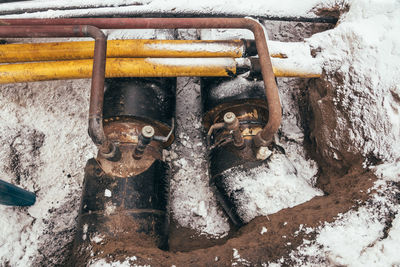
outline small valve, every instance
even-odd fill
[[[232,136],[231,142],[232,140],[234,145],[234,146],[240,149],[241,149],[245,146],[244,139],[241,132],[240,128],[240,124],[239,121],[236,116],[233,112],[228,112],[226,113],[225,113],[223,118],[224,122],[222,123],[216,123],[211,126],[208,132],[207,137],[207,142],[210,147],[211,143],[211,136],[215,130],[222,129],[227,129]]]
[[[155,132],[154,128],[152,126],[148,125],[147,125],[143,127],[138,139],[138,143],[133,153],[133,157],[138,160],[141,159],[144,153],[145,149],[150,143],[153,139]]]
[[[236,116],[233,112],[227,112],[223,117],[225,125],[225,128],[231,132],[233,138],[233,142],[236,147],[241,148],[244,146],[244,139],[240,130],[240,126],[239,121]]]

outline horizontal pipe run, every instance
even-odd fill
[[[245,46],[242,40],[216,41],[188,40],[109,40],[107,43],[107,58],[130,58],[153,57],[157,58],[164,57],[174,58],[189,57],[229,57],[238,58],[245,55]],[[12,44],[0,45],[0,63],[28,62],[85,59],[89,59],[93,58],[94,42],[53,42],[50,43]]]
[[[13,26],[11,27],[7,26],[3,26],[0,22],[0,37],[7,38],[25,38],[30,37],[28,38],[61,37],[89,37],[87,31],[88,27],[92,27],[94,26],[72,25],[47,25],[25,26]]]
[[[242,57],[255,56],[257,53],[255,46],[254,40],[167,40],[137,39],[129,40],[107,40],[107,58],[130,58],[153,57],[159,58],[164,57],[174,58],[187,57],[227,57],[238,58]],[[8,63],[63,60],[90,59],[93,58],[94,42],[88,41],[83,41],[79,42],[63,42],[11,44],[6,44],[0,45],[0,63]],[[300,57],[312,59],[309,45],[303,42],[287,42],[269,41],[268,46],[271,58],[292,58],[296,59]]]
[[[255,20],[248,18],[79,18],[77,19],[72,18],[68,19],[0,19],[0,25],[92,25],[102,29],[198,29],[214,29],[218,28],[231,29],[247,29],[253,32],[257,50],[260,60],[261,73],[263,78],[269,113],[268,123],[253,139],[256,148],[268,145],[277,131],[280,125],[282,114],[278,90],[273,71],[263,27]]]
[[[179,58],[175,59],[165,58],[124,58],[118,59],[112,58],[108,58],[106,62],[106,78],[117,77],[173,77],[182,76],[213,77],[224,77],[232,75],[236,73],[236,64],[234,59],[228,58]],[[92,69],[92,60],[76,60],[74,61],[42,62],[36,63],[14,64],[0,65],[0,83],[9,83],[38,81],[68,79],[78,79],[91,77]]]
[[[49,10],[66,11],[71,11],[85,9],[94,9],[106,7],[110,7],[114,8],[119,7],[123,7],[133,5],[137,5],[138,1],[136,0],[130,0],[117,3],[115,0],[90,1],[71,1],[68,0],[48,1],[44,4],[43,2],[30,1],[24,0],[2,0],[0,6],[0,15],[14,14],[24,14],[36,12],[48,12]],[[27,3],[20,3],[11,5],[2,3],[7,2],[16,2],[18,1],[27,1]]]
[[[178,18],[197,17],[208,16],[217,18],[227,16],[227,9],[219,10],[214,10],[211,14],[208,10],[202,10],[197,8],[180,10],[179,9],[167,10],[160,9],[158,10],[154,10],[145,6],[130,5],[125,3],[126,6],[115,6],[111,9],[98,8],[82,8],[85,4],[81,4],[79,9],[71,9],[71,4],[63,4],[64,1],[60,0],[55,4],[50,4],[46,3],[46,7],[45,11],[36,10],[38,5],[44,6],[41,2],[29,4],[29,12],[25,10],[22,15],[20,11],[23,8],[8,8],[6,9],[0,8],[0,15],[3,11],[10,15],[4,17],[24,18],[45,17],[49,18],[74,17],[82,17],[86,16],[97,17],[111,17],[116,16],[120,18],[135,17],[151,17]],[[297,16],[293,14],[292,16],[273,15],[265,13],[261,14],[249,13],[241,10],[237,10],[229,13],[229,18],[241,18],[245,16],[250,16],[261,20],[274,21],[302,22],[315,23],[321,23],[336,24],[338,20],[338,17],[328,16]],[[48,9],[56,11],[49,14]],[[23,2],[27,0],[19,0]],[[35,8],[31,6],[35,4]],[[53,5],[59,5],[56,7]]]
[[[311,78],[319,78],[322,74],[322,70],[321,63],[319,60],[311,58],[304,58],[300,57],[295,59],[297,60],[291,59],[285,59],[273,58],[271,59],[274,73],[276,77],[290,77]]]
[[[237,75],[238,67],[244,68],[240,65],[239,59],[227,58],[107,58],[105,74],[107,78],[118,77],[184,77],[188,76],[197,77],[227,77]],[[75,60],[73,61],[37,62],[33,63],[11,64],[0,65],[0,83],[9,83],[53,80],[91,78],[93,60]],[[320,76],[321,72],[310,72],[306,66],[301,67],[297,64],[293,65],[286,65],[282,64],[276,66],[273,64],[274,73],[278,77],[296,77],[311,78]],[[248,66],[249,71],[252,66]]]

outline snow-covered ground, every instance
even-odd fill
[[[317,229],[300,229],[315,233],[315,239],[306,241],[288,255],[269,265],[348,266],[399,266],[400,260],[397,250],[400,246],[400,194],[398,184],[400,180],[400,93],[400,2],[395,0],[364,0],[250,1],[245,4],[241,1],[123,1],[104,2],[102,8],[92,9],[98,2],[89,0],[85,5],[72,1],[60,1],[60,5],[80,6],[80,10],[42,11],[17,15],[19,17],[54,17],[98,15],[104,16],[113,12],[124,14],[162,13],[189,14],[216,14],[256,16],[316,17],[315,11],[326,9],[338,9],[344,13],[334,29],[315,35],[304,41],[315,49],[317,58],[322,64],[324,72],[321,83],[332,87],[313,104],[322,110],[333,105],[337,110],[331,118],[322,116],[325,122],[317,127],[323,134],[317,136],[321,156],[328,162],[345,162],[356,155],[364,159],[364,166],[371,169],[378,177],[371,199],[356,210],[341,214],[331,223],[322,223]],[[68,250],[67,244],[72,240],[78,208],[84,165],[96,152],[87,134],[87,115],[90,80],[77,80],[9,85],[0,86],[0,145],[2,150],[0,165],[0,178],[37,193],[37,203],[30,208],[0,207],[0,266],[24,266],[53,265],[63,259]],[[249,221],[258,215],[267,215],[301,203],[322,193],[314,187],[318,166],[307,156],[303,144],[304,136],[296,96],[301,93],[289,78],[278,81],[283,109],[283,120],[279,135],[275,141],[286,153],[274,152],[268,167],[257,170],[232,174],[232,191],[236,187],[244,188],[242,200],[243,213]],[[206,167],[206,152],[200,117],[199,88],[196,79],[180,78],[178,82],[178,110],[186,116],[178,117],[177,139],[171,150],[164,154],[175,170],[171,180],[171,215],[179,224],[214,238],[225,236],[229,230],[227,219],[218,206],[208,186]],[[55,2],[42,0],[0,5],[0,13],[24,7],[34,9]],[[183,38],[213,38],[211,32],[189,32],[177,34]],[[165,38],[172,35],[168,32],[151,31],[140,34],[140,38]],[[138,34],[115,31],[112,38],[129,38]],[[224,31],[221,35],[236,36],[243,33]],[[330,120],[337,122],[333,128],[328,128]],[[376,167],[370,158],[379,159]]]
[[[379,165],[370,167],[381,180],[377,181],[375,186],[378,192],[373,194],[372,199],[356,211],[351,211],[345,214],[339,214],[335,222],[323,225],[316,230],[317,235],[315,241],[304,240],[304,244],[290,254],[291,260],[298,265],[318,266],[322,265],[333,266],[400,266],[398,250],[400,244],[399,213],[400,203],[398,182],[400,181],[400,145],[399,141],[400,127],[400,63],[400,39],[398,34],[400,30],[400,1],[363,1],[349,1],[350,11],[342,16],[339,24],[335,29],[315,35],[307,41],[313,46],[322,48],[319,56],[323,58],[326,75],[323,79],[332,84],[335,104],[338,108],[337,118],[341,118],[333,132],[328,134],[333,142],[324,144],[325,157],[329,157],[330,153],[343,150],[344,146],[350,152],[359,153],[365,157],[364,166],[368,165],[367,158],[372,155],[384,162]],[[347,138],[351,143],[340,143]],[[323,105],[324,98],[318,103]]]
[[[83,3],[79,0],[64,0],[55,2],[50,0],[37,0],[23,3],[7,4],[0,5],[0,14],[10,14],[3,17],[18,17],[43,18],[66,17],[107,16],[115,14],[127,15],[154,14],[169,14],[206,15],[245,16],[284,17],[301,17],[314,18],[319,17],[313,12],[322,6],[326,7],[335,6],[338,1],[305,0],[300,2],[296,0],[270,1],[250,1],[245,4],[240,0],[221,1],[207,0],[200,1],[174,0],[122,0],[106,1],[90,0]],[[92,9],[97,6],[98,8]]]

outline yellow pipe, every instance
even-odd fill
[[[108,58],[106,61],[106,77],[180,77],[184,76],[213,77],[221,77],[228,76],[236,73],[236,61],[232,58]],[[0,65],[0,83],[8,83],[70,79],[91,78],[92,70],[93,60],[61,61],[17,64],[10,64]]]
[[[108,58],[106,61],[106,77],[178,77],[189,76],[206,77],[226,77],[236,74],[236,68],[239,62],[232,58]],[[59,61],[0,65],[0,83],[28,82],[37,81],[71,79],[90,78],[92,74],[92,60],[88,59],[87,60]],[[273,70],[276,77],[290,77],[317,78],[321,76],[322,70],[320,66],[317,62],[308,62],[308,64],[301,64],[287,60],[276,59],[272,61],[273,65]]]
[[[273,66],[273,71],[276,77],[291,77],[310,78],[317,78],[321,77],[321,73],[313,72],[309,70],[303,70],[289,69],[285,69]]]
[[[318,78],[322,75],[322,70],[321,63],[317,59],[300,57],[296,59],[283,59],[275,58],[271,59],[272,64],[274,73],[276,77],[291,77],[312,78]]]
[[[187,57],[227,57],[238,58],[243,57],[245,49],[242,40],[224,40],[220,41],[206,40],[150,40],[139,39],[135,40],[109,40],[107,43],[107,57],[112,58],[130,58],[153,57],[161,58],[162,57],[176,58]],[[94,42],[85,41],[83,42],[64,42],[42,43],[18,44],[8,44],[0,45],[0,63],[12,63],[23,62],[46,61],[89,59],[93,58]],[[269,55],[274,58],[286,58],[287,56],[276,49]]]
[[[107,43],[107,57],[112,58],[118,58],[165,57],[173,58],[190,57],[230,57],[237,58],[243,56],[244,50],[243,42],[239,40],[219,41],[189,40],[109,40]],[[87,59],[93,58],[94,42],[84,41],[86,42],[65,42],[43,43],[19,44],[10,44],[0,45],[0,63],[30,62],[35,61],[49,61],[64,60]]]

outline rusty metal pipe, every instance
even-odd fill
[[[89,116],[89,134],[95,144],[100,146],[99,151],[109,156],[113,156],[113,151],[115,151],[115,146],[106,140],[103,129],[102,122],[102,113],[104,93],[105,66],[106,52],[106,43],[107,39],[100,29],[90,25],[37,25],[33,26],[0,26],[0,36],[7,38],[22,38],[31,37],[35,38],[50,37],[91,37],[95,39],[95,44],[93,62],[93,67],[91,89],[91,96]]]
[[[69,18],[67,19],[4,19],[0,20],[0,25],[92,25],[104,29],[170,29],[183,28],[187,29],[192,28],[226,28],[247,29],[252,31],[254,35],[257,50],[260,60],[261,71],[265,87],[269,113],[269,117],[267,125],[253,139],[256,148],[268,145],[271,141],[273,136],[278,129],[281,121],[281,108],[277,85],[276,84],[265,36],[262,26],[253,19],[243,18]]]
[[[89,115],[89,126],[88,131],[89,135],[93,141],[99,148],[99,152],[103,154],[104,157],[111,159],[117,154],[117,148],[112,142],[108,141],[104,133],[103,124],[103,113],[104,91],[105,72],[106,60],[107,38],[102,31],[95,27],[87,27],[87,34],[95,39],[95,45],[93,59],[93,63],[92,78],[90,98]]]
[[[35,26],[0,26],[0,36],[6,38],[32,38],[55,37],[89,37],[86,33],[86,28],[91,27],[96,28],[92,26],[72,25],[37,25]]]

